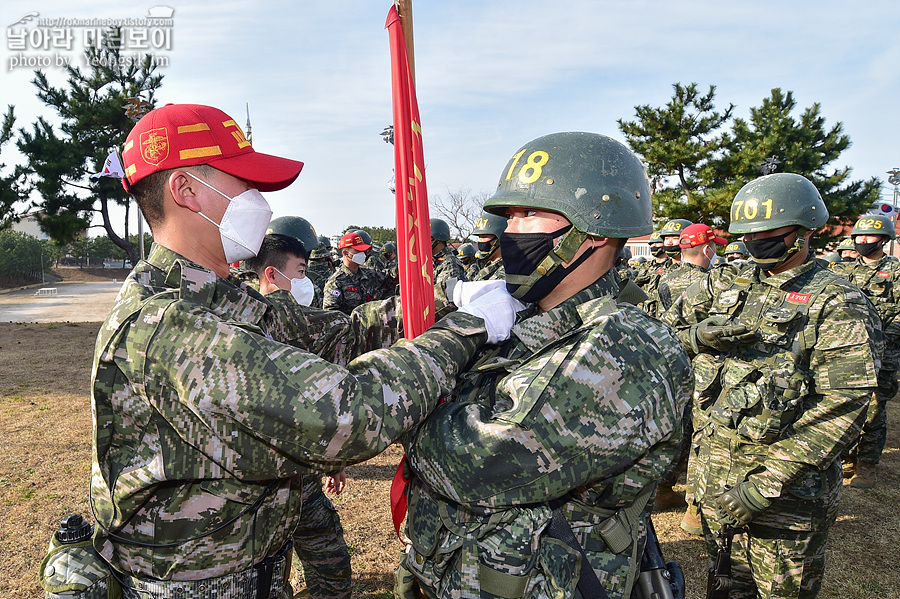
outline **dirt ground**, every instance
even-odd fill
[[[89,386],[92,351],[98,323],[67,323],[45,324],[0,323],[0,545],[0,596],[4,599],[37,599],[43,597],[36,573],[51,535],[64,515],[75,512],[91,517],[87,501],[90,470],[91,426]],[[828,545],[828,569],[821,597],[829,599],[900,598],[900,570],[896,566],[896,545],[900,537],[900,439],[896,403],[890,405],[890,435],[878,487],[867,492],[845,487],[838,520]],[[334,500],[341,517],[352,556],[355,598],[383,599],[390,596],[391,571],[401,557],[401,545],[392,532],[388,504],[390,482],[401,451],[393,446],[387,452],[363,464],[349,468],[347,490]],[[682,513],[675,510],[653,515],[666,558],[679,561],[686,572],[689,599],[705,597],[706,552],[702,541],[685,533],[677,526]],[[295,590],[303,590],[300,573],[294,570]]]

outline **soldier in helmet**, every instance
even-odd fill
[[[851,477],[850,483],[852,487],[867,489],[875,485],[877,478],[877,468],[886,442],[887,428],[886,403],[898,392],[897,373],[900,363],[900,263],[890,260],[884,250],[884,245],[896,237],[894,224],[888,216],[866,214],[857,220],[851,232],[854,248],[859,257],[854,262],[834,264],[833,271],[837,274],[845,277],[864,292],[874,304],[880,315],[884,332],[885,346],[878,375],[878,387],[870,401],[860,438],[843,457],[845,477]]]
[[[735,241],[727,244],[724,251],[724,255],[727,262],[732,263],[739,260],[745,262],[739,262],[736,264],[743,264],[749,259],[749,253],[746,248],[745,244],[741,241]]]
[[[674,456],[678,443],[682,411],[690,393],[691,377],[687,354],[672,330],[620,299],[620,283],[612,265],[628,238],[652,231],[650,192],[641,162],[627,147],[609,137],[591,133],[557,133],[534,139],[515,153],[501,172],[499,190],[485,203],[485,210],[508,219],[500,241],[509,292],[531,306],[514,328],[513,341],[481,354],[426,423],[406,438],[407,461],[414,475],[410,485],[407,530],[411,545],[398,574],[398,596],[414,597],[419,585],[428,597],[572,598],[597,596],[604,590],[611,599],[630,598],[645,543],[645,526],[657,479]],[[586,559],[558,538],[570,525],[576,528]],[[579,563],[584,585],[596,583],[597,593],[577,595]]]
[[[321,241],[311,223],[302,217],[292,216],[284,216],[273,219],[269,224],[267,234],[279,234],[291,236],[299,241],[305,249],[305,254],[303,258],[304,266],[304,276],[307,272],[310,253],[318,248]],[[320,282],[315,277],[306,277],[313,287],[313,295],[310,301],[304,305],[321,308],[323,301],[323,287],[324,281]]]
[[[858,259],[859,255],[856,249],[852,236],[848,236],[839,243],[835,251],[839,254],[841,262],[852,263]]]
[[[468,271],[469,267],[475,263],[475,257],[476,251],[472,243],[467,242],[459,245],[456,251],[458,259],[466,269]]]
[[[654,232],[648,240],[648,245],[650,252],[650,259],[645,261],[637,272],[634,280],[636,284],[644,289],[652,279],[661,275],[665,270],[666,264],[670,261],[666,254],[662,238],[658,232]]]
[[[318,308],[322,308],[324,293],[324,286],[327,281],[334,272],[334,267],[331,249],[332,248],[330,240],[325,236],[318,236],[318,246],[310,252],[307,267],[307,275],[316,287],[322,291],[314,301],[312,305]]]
[[[451,277],[461,281],[466,281],[465,269],[452,249],[448,245],[451,237],[449,226],[443,219],[431,218],[430,223],[433,265],[433,281],[435,285],[442,284]]]
[[[651,274],[649,280],[641,286],[649,298],[639,306],[653,316],[657,316],[662,312],[659,300],[659,287],[662,277],[667,273],[680,267],[682,260],[680,244],[680,238],[681,232],[693,223],[684,219],[672,219],[665,224],[659,232],[659,236],[663,239],[663,250],[667,260],[658,266]]]
[[[488,280],[502,280],[505,275],[500,245],[500,237],[504,231],[507,223],[505,216],[484,212],[477,221],[473,234],[478,236],[476,259],[476,267],[470,270],[469,280],[477,281]]]
[[[873,306],[856,287],[814,261],[808,242],[814,230],[826,225],[829,214],[818,191],[810,181],[797,174],[777,173],[755,179],[741,188],[732,202],[729,232],[741,235],[754,263],[743,267],[724,265],[689,287],[662,318],[677,327],[694,357],[695,384],[693,420],[695,431],[690,472],[711,559],[717,555],[716,533],[724,527],[740,529],[732,548],[732,598],[815,597],[821,586],[828,532],[835,519],[842,480],[839,456],[859,433],[870,396],[877,384],[876,369],[882,346],[881,324]]]

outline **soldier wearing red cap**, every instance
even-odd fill
[[[375,269],[364,266],[368,251],[372,249],[371,245],[366,243],[360,234],[356,231],[347,233],[341,237],[338,247],[342,257],[342,265],[326,282],[323,292],[323,309],[328,310],[338,310],[348,314],[356,307],[366,302],[379,299],[380,290],[384,287],[385,275]]]
[[[234,120],[218,109],[197,105],[169,105],[146,114],[128,136],[123,153],[126,187],[134,196],[153,232],[155,245],[129,275],[99,333],[93,362],[92,399],[94,426],[91,501],[97,525],[92,545],[116,573],[102,576],[111,597],[120,590],[123,599],[215,599],[274,599],[292,595],[288,579],[292,535],[301,517],[303,479],[314,471],[331,471],[376,455],[419,423],[483,343],[506,340],[520,304],[502,290],[494,290],[459,309],[419,337],[358,358],[343,367],[283,341],[293,334],[311,334],[315,324],[294,310],[295,323],[251,287],[230,276],[229,264],[257,255],[272,212],[260,192],[285,188],[298,176],[303,163],[255,152]],[[97,570],[81,569],[75,561],[66,567],[80,583]]]

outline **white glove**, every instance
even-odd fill
[[[481,295],[457,310],[480,318],[484,321],[488,336],[487,343],[496,344],[509,338],[511,328],[515,323],[517,311],[525,309],[526,305],[511,296],[503,283],[503,287],[497,287]]]
[[[477,298],[494,289],[507,286],[505,280],[487,280],[483,281],[458,282],[453,286],[452,293],[452,303],[458,307],[465,306]]]

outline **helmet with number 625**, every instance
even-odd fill
[[[546,135],[530,141],[513,154],[501,173],[497,191],[484,205],[485,211],[502,216],[508,207],[538,208],[563,214],[581,233],[602,237],[625,238],[649,234],[653,231],[649,183],[643,166],[637,156],[623,144],[605,135],[583,132],[566,132]]]
[[[889,239],[895,239],[896,233],[894,224],[889,217],[882,215],[867,214],[860,217],[856,222],[850,234],[851,238],[857,235],[881,235],[889,237]]]
[[[801,175],[789,173],[775,173],[755,179],[743,186],[736,195],[731,205],[729,232],[741,234],[762,232],[796,224],[810,231],[824,226],[829,218],[829,214],[821,195],[813,183]]]

